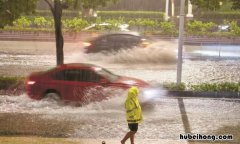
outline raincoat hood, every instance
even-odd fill
[[[133,86],[134,87],[131,87],[128,91],[128,99],[134,99],[138,96],[139,92],[139,89],[138,88]]]

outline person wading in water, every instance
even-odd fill
[[[126,100],[125,103],[126,114],[126,118],[128,125],[128,126],[130,130],[121,141],[121,144],[125,144],[126,140],[130,138],[131,144],[134,144],[134,138],[136,131],[137,133],[138,127],[138,123],[142,121],[143,120],[142,116],[142,112],[140,104],[137,97],[139,93],[139,89],[136,87],[131,87],[128,91],[128,95]]]

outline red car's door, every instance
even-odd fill
[[[97,89],[99,85],[100,76],[95,73],[91,70],[87,69],[76,69],[72,68],[74,69],[70,69],[59,71],[61,72],[56,73],[56,86],[55,86],[57,90],[61,93],[61,97],[63,100],[76,101],[81,101],[94,100],[93,95],[94,94],[96,94]]]
[[[82,86],[82,90],[81,88],[83,95],[81,96],[83,96],[81,100],[85,102],[95,101],[102,100],[103,98],[102,91],[102,87],[100,81],[102,77],[97,74],[96,72],[91,69],[82,69],[80,73],[79,84],[80,82]]]
[[[51,83],[51,89],[53,89],[60,93],[61,99],[66,100],[77,100],[81,98],[81,94],[75,95],[74,94],[73,89],[77,89],[78,88],[80,92],[81,87],[79,86],[78,79],[78,70],[72,69],[68,69],[64,70],[61,70],[57,72],[53,75],[53,79]]]

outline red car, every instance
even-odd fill
[[[34,73],[30,75],[27,79],[26,84],[26,88],[28,96],[34,99],[41,99],[47,97],[52,97],[68,101],[82,101],[85,99],[88,92],[91,88],[95,88],[95,92],[99,92],[105,87],[126,89],[132,86],[144,87],[148,87],[149,84],[139,79],[122,76],[116,75],[105,69],[96,65],[80,63],[73,63],[71,64],[65,64],[44,72]]]

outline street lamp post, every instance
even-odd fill
[[[184,27],[184,19],[185,15],[184,10],[185,4],[185,0],[181,0],[180,10],[180,14],[179,19],[180,19],[179,26],[179,34],[178,49],[178,55],[177,70],[177,84],[180,84],[181,83],[182,71],[182,51],[183,43]]]

